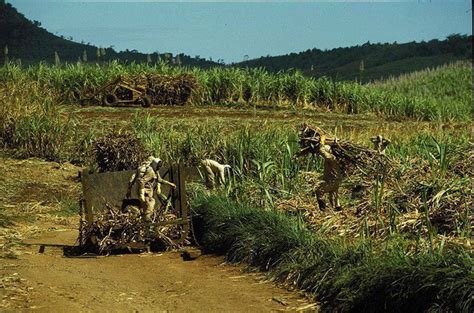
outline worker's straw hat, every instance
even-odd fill
[[[156,158],[152,156],[149,159],[150,163],[149,163],[152,168],[156,171],[160,166],[161,168],[162,162],[163,161],[159,158]]]

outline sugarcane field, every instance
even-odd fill
[[[0,312],[433,312],[474,312],[474,240],[473,187],[474,169],[472,31],[472,3],[465,1],[446,3],[350,3],[323,3],[316,1],[288,3],[171,3],[127,1],[109,4],[94,2],[29,2],[0,0],[0,149]],[[151,42],[162,49],[210,52],[215,43],[223,44],[211,55],[229,60],[193,57],[180,53],[143,53]],[[338,29],[346,36],[368,36],[383,43],[330,41],[316,25]],[[412,25],[438,25],[423,33],[422,26],[412,32],[401,26],[397,36],[390,33],[388,19]],[[306,46],[327,47],[283,55],[271,42],[291,38],[282,51],[303,51],[298,40],[306,40]],[[257,34],[270,36],[251,45],[241,43]],[[355,13],[377,16],[377,23]],[[208,28],[214,31],[205,37],[196,34]],[[95,44],[74,39],[86,37]]]

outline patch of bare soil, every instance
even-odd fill
[[[244,273],[241,267],[222,264],[222,258],[204,255],[193,261],[183,261],[178,252],[135,254],[88,258],[64,258],[61,248],[47,247],[43,254],[38,253],[38,246],[30,246],[20,249],[18,259],[5,261],[0,260],[4,271],[15,271],[5,276],[21,279],[18,289],[24,293],[15,294],[15,298],[24,297],[25,303],[10,302],[10,308],[28,308],[46,312],[53,311],[176,311],[196,312],[239,311],[253,312],[306,309],[316,309],[316,306],[309,304],[302,296],[277,287],[259,274]],[[77,235],[76,231],[68,230],[61,232],[51,232],[29,243],[73,244]],[[6,299],[12,296],[6,293]]]
[[[359,115],[355,119],[353,115],[322,112],[310,110],[291,111],[283,108],[279,109],[267,108],[263,107],[254,110],[249,107],[209,106],[159,106],[149,109],[144,109],[140,107],[118,107],[108,108],[93,106],[80,108],[68,106],[63,107],[71,116],[80,117],[80,121],[94,121],[99,120],[116,121],[123,120],[127,121],[137,113],[146,113],[152,116],[157,117],[179,119],[205,119],[214,118],[244,120],[271,120],[287,122],[302,120],[309,118],[322,119],[332,121],[336,121],[346,120],[362,122],[373,122],[375,117],[371,115]]]
[[[22,160],[7,158],[1,158],[0,167],[0,200],[6,208],[16,207],[24,203],[33,203],[50,204],[66,198],[74,199],[78,199],[80,194],[80,185],[77,178],[80,168],[68,163],[63,163],[49,162],[34,158]]]

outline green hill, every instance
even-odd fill
[[[307,75],[316,77],[327,76],[337,80],[361,80],[365,82],[439,66],[457,61],[470,59],[472,54],[472,35],[450,35],[446,40],[432,40],[428,42],[413,42],[401,44],[379,43],[375,44],[367,43],[363,45],[323,51],[315,48],[304,52],[272,57],[263,57],[239,63],[235,66],[256,68],[261,67],[273,72],[283,71],[291,69],[298,69]]]
[[[170,53],[157,55],[157,53],[149,54],[140,53],[134,50],[128,51],[118,52],[111,48],[101,48],[88,44],[78,43],[55,35],[42,28],[40,22],[28,20],[24,15],[20,13],[10,4],[0,0],[0,64],[5,63],[5,55],[11,61],[16,61],[20,60],[22,64],[31,64],[40,62],[55,63],[55,54],[57,53],[61,62],[77,62],[79,59],[85,62],[104,62],[114,60],[119,60],[125,62],[145,62],[150,61],[155,62],[159,59],[171,62],[178,62],[183,65],[190,66],[196,66],[205,68],[218,65],[217,63],[199,58],[195,58],[182,54],[173,57]]]
[[[424,70],[402,75],[398,77],[372,83],[367,86],[381,90],[390,94],[399,94],[411,98],[422,98],[430,107],[437,108],[443,108],[446,112],[447,116],[454,116],[457,114],[465,116],[471,116],[472,112],[472,103],[473,99],[472,90],[472,66],[470,62],[459,62],[442,66],[437,68]]]

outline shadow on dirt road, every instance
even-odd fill
[[[295,311],[299,308],[308,308],[308,301],[297,294],[289,292],[265,281],[261,274],[243,273],[242,267],[223,264],[223,258],[204,255],[196,260],[187,262],[183,261],[178,252],[134,254],[89,258],[68,258],[63,256],[63,249],[59,246],[46,246],[43,253],[38,252],[38,245],[22,247],[23,252],[18,259],[8,261],[27,286],[29,293],[24,307],[41,311],[148,311],[225,312],[234,311],[257,312],[287,310]],[[58,232],[51,232],[38,238],[26,241],[31,244],[46,244],[73,245],[78,234],[74,229]]]

